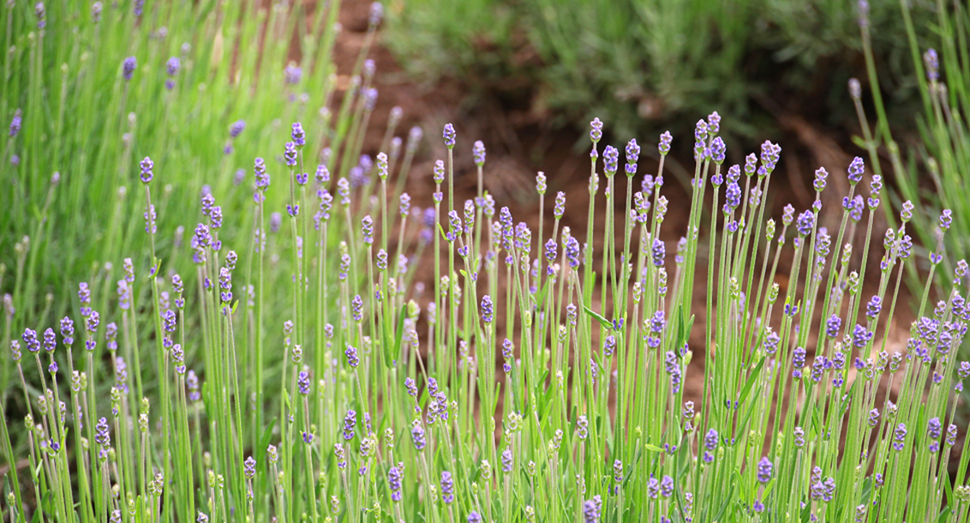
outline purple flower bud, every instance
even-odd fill
[[[870,300],[867,305],[866,314],[867,318],[872,319],[878,315],[881,310],[882,306],[882,299],[878,296],[873,296]]]
[[[902,451],[905,447],[905,441],[907,433],[907,429],[904,423],[899,423],[894,431],[893,442],[892,446],[894,450],[898,452]]]
[[[660,483],[660,495],[665,498],[668,498],[672,496],[674,491],[674,483],[673,478],[667,475],[664,475]]]
[[[939,61],[937,53],[934,49],[930,48],[924,53],[923,58],[926,69],[927,78],[932,82],[935,82],[939,80]]]
[[[151,183],[153,176],[153,162],[150,158],[146,156],[139,164],[141,172],[140,177],[141,181],[146,184]]]
[[[388,482],[389,490],[391,490],[391,495],[392,501],[396,502],[400,501],[402,496],[401,489],[401,482],[402,476],[401,469],[396,466],[392,466],[388,472]]]
[[[122,72],[123,79],[126,81],[130,81],[132,77],[137,65],[137,60],[133,55],[124,59],[123,63]]]
[[[492,323],[493,319],[493,307],[492,300],[490,296],[486,294],[483,297],[481,301],[481,314],[483,322],[488,324]]]
[[[301,371],[298,376],[297,383],[298,390],[301,395],[306,396],[310,393],[310,378],[309,373],[305,371]]]
[[[602,131],[603,125],[602,121],[598,118],[594,118],[590,125],[591,126],[590,137],[593,144],[597,143],[601,140],[602,136]]]
[[[291,62],[285,69],[284,72],[284,80],[286,84],[293,85],[299,83],[302,76],[302,69]]]
[[[416,450],[421,451],[425,448],[426,444],[425,433],[424,429],[418,424],[416,424],[411,428],[412,441],[414,446]]]
[[[10,124],[9,131],[9,136],[12,138],[17,136],[21,129],[22,121],[22,113],[20,109],[16,109],[13,117]]]
[[[773,471],[773,465],[771,461],[767,457],[763,457],[758,463],[757,478],[760,483],[767,483],[771,480]]]
[[[344,420],[343,434],[343,438],[348,441],[354,438],[355,434],[354,430],[356,423],[356,412],[353,410],[348,410]]]
[[[939,222],[939,226],[942,231],[947,231],[950,227],[952,223],[952,211],[949,209],[944,209],[940,217]]]
[[[600,510],[598,504],[595,500],[586,500],[583,505],[583,514],[585,523],[598,523],[600,516]],[[651,480],[656,481],[652,477]]]
[[[724,162],[725,158],[726,146],[722,138],[717,136],[711,143],[711,156],[713,160],[716,164],[720,164]]]
[[[305,133],[300,122],[295,122],[292,124],[291,137],[294,145],[298,148],[300,148],[304,146],[306,142],[305,139]]]
[[[665,132],[661,134],[658,149],[661,155],[664,156],[670,151],[670,147],[672,139],[672,136],[669,131],[665,131]]]
[[[865,170],[864,160],[860,157],[855,157],[850,164],[848,171],[848,177],[850,184],[854,185],[860,182]]]
[[[610,177],[616,174],[618,167],[619,151],[612,146],[608,145],[605,149],[604,154],[604,170],[607,177]]]
[[[665,252],[665,243],[658,238],[654,238],[651,253],[654,266],[658,268],[664,266]]]
[[[447,148],[452,149],[455,147],[456,141],[456,133],[453,124],[449,123],[444,126],[443,132],[443,136],[444,142]]]

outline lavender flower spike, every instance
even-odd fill
[[[456,142],[456,133],[454,127],[450,122],[444,126],[443,133],[443,137],[445,145],[449,149],[454,149]]]
[[[130,81],[132,77],[137,65],[137,60],[133,55],[124,59],[122,67],[122,76],[125,81]]]

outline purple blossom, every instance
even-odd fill
[[[442,137],[443,135],[444,142],[447,148],[452,149],[455,147],[456,141],[456,132],[453,125],[449,123],[444,126]]]
[[[810,235],[815,223],[815,216],[813,212],[808,209],[799,215],[796,226],[799,235],[804,236]]]
[[[760,483],[767,483],[771,480],[773,471],[773,465],[771,461],[767,457],[763,457],[758,463],[757,478]]]
[[[122,66],[122,74],[123,78],[126,82],[131,80],[132,77],[137,65],[137,60],[133,55],[124,59]]]

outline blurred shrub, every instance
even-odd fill
[[[847,115],[852,109],[844,90],[845,81],[861,62],[856,3],[839,0],[809,0],[801,3],[784,0],[542,0],[411,0],[392,5],[388,36],[389,45],[410,72],[431,83],[447,76],[469,87],[471,93],[484,89],[499,93],[529,85],[532,110],[544,115],[548,110],[558,122],[587,122],[593,115],[608,118],[619,137],[627,137],[673,119],[680,113],[703,114],[715,109],[747,122],[755,99],[782,91],[834,102]],[[902,39],[904,27],[894,3],[880,2],[870,8],[875,54],[893,64],[904,63],[907,55]],[[891,77],[902,69],[892,64],[882,72],[893,86],[901,81]]]

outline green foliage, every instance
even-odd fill
[[[19,134],[4,133],[0,147],[1,206],[6,219],[0,220],[0,260],[16,283],[17,327],[36,320],[43,309],[45,292],[55,297],[53,315],[62,314],[77,282],[107,276],[106,262],[115,261],[114,278],[118,273],[117,261],[147,248],[139,206],[138,161],[151,154],[162,184],[155,202],[159,215],[171,211],[197,209],[201,188],[207,183],[218,194],[237,189],[233,182],[238,169],[250,170],[255,151],[265,147],[278,122],[301,118],[320,126],[325,120],[316,113],[332,90],[330,55],[335,32],[319,30],[328,26],[327,9],[305,12],[300,4],[292,9],[257,9],[255,2],[150,2],[141,17],[134,15],[132,3],[104,2],[96,23],[92,2],[46,2],[43,30],[32,2],[8,2],[0,11],[4,47],[0,113],[8,125],[17,113],[23,119]],[[284,83],[284,70],[293,37],[299,36],[302,78],[296,86]],[[157,245],[166,252],[179,244],[176,228],[185,224],[161,223]],[[138,63],[129,82],[122,78],[122,61],[133,56]],[[236,219],[246,201],[240,199],[223,209],[228,220]],[[237,139],[230,139],[230,125],[240,119],[248,126]],[[177,73],[169,76],[165,65],[172,56],[181,60]],[[286,191],[273,189],[269,197],[277,203]],[[309,18],[306,26],[295,22]]]
[[[911,147],[901,146],[895,142],[890,130],[891,116],[887,116],[881,97],[874,97],[877,120],[869,140],[864,142],[872,155],[884,145],[898,186],[898,198],[924,204],[938,213],[946,208],[953,212],[952,231],[936,249],[948,254],[942,266],[949,277],[954,277],[955,260],[970,258],[970,190],[967,185],[970,180],[970,64],[970,12],[965,4],[957,2],[951,5],[921,6],[914,7],[902,1],[898,7],[900,18],[906,22],[909,49],[908,66],[912,72],[923,105],[917,121],[921,142]],[[914,229],[921,241],[931,249],[938,242],[940,226],[938,221],[923,215],[914,220]],[[928,30],[933,36],[925,42],[916,36]],[[937,65],[931,67],[930,53],[936,53]],[[929,20],[921,20],[926,14],[933,15]],[[934,67],[938,76],[931,74]]]
[[[456,3],[445,0],[416,0],[401,4],[389,21],[388,43],[414,75],[432,82],[446,75],[476,91],[484,89],[501,94],[511,90],[520,95],[526,85],[535,111],[551,110],[554,118],[563,125],[584,122],[595,116],[603,117],[620,137],[631,137],[688,113],[718,109],[728,117],[746,121],[760,97],[771,96],[783,89],[800,96],[822,98],[844,112],[851,111],[839,87],[851,73],[854,64],[844,59],[861,50],[858,38],[858,15],[855,3],[838,0],[787,1],[781,0],[620,0],[557,1],[551,0],[480,0]],[[903,53],[898,37],[905,30],[893,5],[875,1],[870,16],[877,56],[895,64]],[[752,122],[734,128],[734,133],[753,134]],[[888,81],[900,82],[896,69],[885,72]]]

